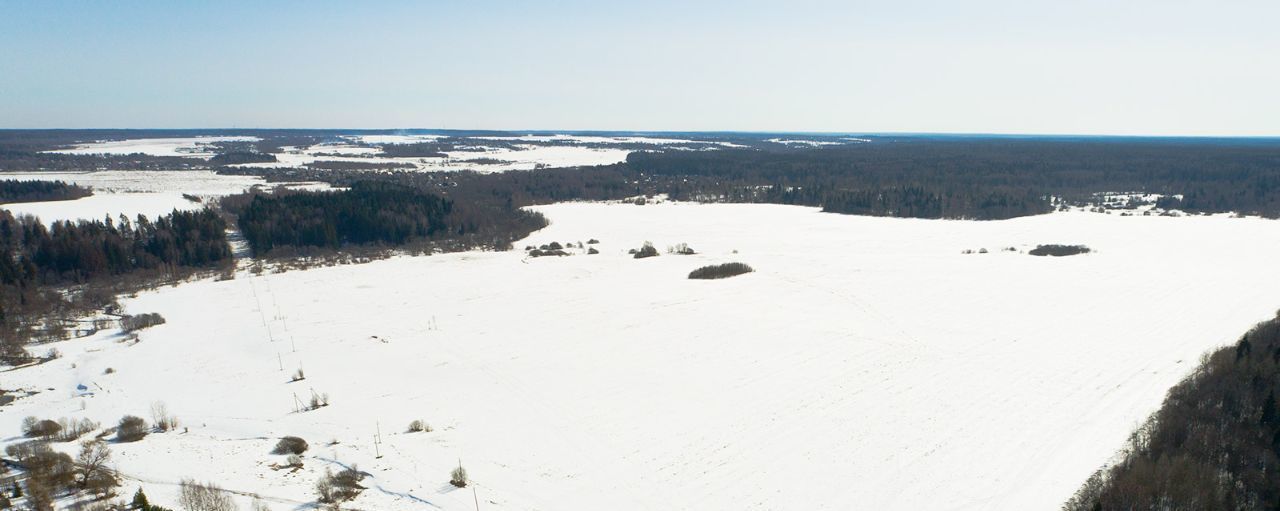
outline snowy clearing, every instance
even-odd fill
[[[140,153],[155,156],[178,156],[208,158],[214,155],[205,145],[216,142],[255,141],[262,140],[258,137],[244,136],[209,136],[207,137],[173,138],[152,138],[104,141],[80,144],[72,148],[48,151],[52,153],[87,155],[104,154],[114,154],[119,155]]]
[[[1280,240],[1275,221],[1214,217],[1125,217],[1076,211],[990,222],[891,219],[824,214],[812,208],[765,205],[632,205],[575,203],[538,207],[553,223],[518,245],[600,239],[600,254],[525,259],[522,251],[448,254],[179,285],[124,301],[129,312],[160,312],[169,322],[144,331],[133,346],[110,334],[54,344],[63,359],[2,374],[5,388],[49,389],[3,409],[0,430],[12,442],[22,416],[89,417],[109,426],[126,413],[145,416],[152,401],[164,401],[190,432],[154,434],[135,444],[113,444],[121,471],[141,480],[153,502],[174,505],[178,478],[193,477],[297,507],[314,499],[314,483],[325,468],[354,463],[370,474],[352,508],[474,510],[472,491],[450,487],[447,472],[462,459],[483,509],[964,509],[1053,510],[1111,455],[1206,350],[1232,341],[1255,322],[1275,314],[1280,291],[1257,283],[1280,279]],[[283,435],[300,435],[312,444],[298,473],[271,470],[271,447]],[[686,274],[699,266],[736,261],[750,264],[756,272],[720,281],[688,280]],[[1043,243],[1086,244],[1095,252],[1066,258],[1031,257],[1024,251]],[[295,414],[294,396],[305,401],[312,391],[329,394],[331,406]],[[625,253],[648,239],[664,254],[638,261]],[[668,255],[665,248],[685,241],[699,254]],[[413,419],[428,421],[434,432],[404,433]],[[305,367],[306,380],[289,384],[289,373]]]

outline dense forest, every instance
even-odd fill
[[[353,245],[401,245],[419,241],[466,240],[481,246],[509,247],[510,242],[546,225],[545,219],[535,213],[478,201],[462,205],[440,195],[393,183],[376,181],[355,181],[344,191],[290,191],[282,189],[270,194],[254,193],[230,197],[223,200],[223,207],[238,217],[237,223],[256,255],[268,255],[282,247],[311,247],[335,249]]]
[[[1235,211],[1272,217],[1280,216],[1280,142],[1263,140],[1091,139],[924,137],[879,138],[867,143],[809,149],[766,151],[743,149],[708,151],[634,152],[627,159],[631,170],[659,182],[666,178],[666,190],[676,199],[816,205],[830,212],[909,217],[996,219],[1050,212],[1054,196],[1075,203],[1086,203],[1102,192],[1141,191],[1184,196],[1165,205],[1195,212]]]
[[[1280,387],[1280,316],[1256,326],[1232,345],[1212,353],[1189,377],[1169,391],[1162,407],[1132,436],[1125,458],[1114,466],[1093,476],[1065,507],[1066,511],[1117,510],[1271,510],[1280,508],[1280,415],[1276,395]]]
[[[0,204],[45,201],[72,200],[88,196],[93,193],[87,188],[60,181],[34,181],[0,180]]]
[[[206,209],[192,212],[176,211],[153,221],[140,214],[133,222],[123,216],[118,220],[68,222],[59,220],[48,227],[30,216],[15,217],[7,211],[0,210],[0,248],[5,256],[0,259],[0,356],[10,360],[26,355],[19,347],[33,336],[31,331],[49,313],[78,306],[72,302],[84,296],[60,293],[59,289],[67,286],[106,281],[106,287],[119,291],[119,275],[175,275],[198,269],[213,268],[230,261],[231,253],[225,235],[225,222],[214,212]],[[90,299],[91,306],[110,298],[110,293]]]

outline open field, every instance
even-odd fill
[[[1072,212],[989,222],[890,219],[823,214],[812,208],[760,205],[633,205],[573,203],[540,207],[553,224],[519,245],[599,240],[600,254],[526,259],[520,251],[448,254],[193,283],[149,292],[124,302],[131,313],[158,312],[168,319],[131,345],[112,334],[54,344],[65,356],[47,364],[3,373],[4,386],[43,390],[0,412],[0,429],[12,442],[22,416],[89,417],[109,425],[127,413],[145,416],[152,401],[164,401],[189,432],[154,434],[137,443],[114,445],[120,470],[142,481],[154,502],[173,502],[178,478],[189,476],[261,495],[290,510],[314,499],[314,483],[325,468],[358,463],[369,489],[349,505],[361,509],[474,509],[472,492],[448,486],[448,470],[462,460],[484,509],[1054,509],[1108,458],[1207,349],[1227,343],[1280,305],[1280,291],[1260,284],[1280,279],[1280,239],[1272,221],[1224,216],[1138,217]],[[283,435],[299,435],[312,443],[301,472],[271,470],[271,446]],[[723,280],[687,280],[694,267],[733,261],[749,263],[756,272]],[[1045,243],[1085,244],[1094,252],[1063,258],[1030,257],[1025,251]],[[313,391],[330,397],[331,406],[296,413],[294,396],[305,402]],[[625,251],[652,240],[663,255],[637,261]],[[404,433],[414,418],[427,421],[435,432]],[[685,242],[699,254],[667,255],[666,247]],[[301,366],[307,379],[289,384],[289,375]]]

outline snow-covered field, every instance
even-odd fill
[[[154,156],[178,156],[207,158],[214,155],[206,145],[215,142],[256,141],[261,139],[256,137],[238,136],[208,136],[204,137],[174,138],[154,138],[102,141],[80,144],[72,148],[48,151],[54,153],[88,155],[99,154],[118,155],[139,153]]]
[[[106,335],[54,344],[65,356],[48,364],[0,374],[5,388],[49,389],[0,410],[0,436],[12,442],[22,416],[87,417],[112,425],[125,412],[145,416],[152,401],[164,401],[190,431],[153,434],[138,443],[113,445],[120,471],[140,480],[155,503],[173,505],[177,479],[191,477],[262,495],[278,509],[295,509],[314,499],[314,483],[324,469],[354,464],[371,475],[352,509],[470,509],[494,510],[704,509],[1055,510],[1091,472],[1103,464],[1206,350],[1227,343],[1280,306],[1279,274],[1280,234],[1274,221],[1218,217],[1134,217],[1074,212],[989,222],[890,219],[823,214],[812,208],[765,205],[633,205],[575,203],[539,207],[553,222],[527,244],[601,239],[599,255],[525,259],[522,251],[449,254],[187,284],[146,293],[124,302],[130,312],[160,312],[169,323],[143,331],[137,345]],[[300,435],[313,445],[300,472],[272,470],[275,438]],[[728,261],[748,262],[757,272],[721,281],[690,281],[684,276],[695,267]],[[660,248],[686,241],[700,253],[635,260],[625,253],[648,239]],[[1087,244],[1095,253],[1063,258],[1030,257],[1024,251],[1041,243]],[[448,486],[448,471],[461,460],[474,480],[475,494]],[[330,407],[296,413],[294,396],[305,401],[313,391],[330,395]],[[430,422],[434,433],[404,433],[413,418]],[[307,380],[288,384],[290,373],[301,366]]]
[[[27,214],[36,216],[46,223],[62,220],[100,220],[109,215],[114,219],[123,213],[132,220],[140,213],[152,218],[170,213],[174,210],[192,210],[204,207],[203,203],[192,201],[182,195],[187,194],[206,200],[242,192],[252,187],[267,185],[266,181],[256,176],[223,175],[210,171],[183,170],[179,171],[117,171],[0,173],[0,179],[62,181],[92,188],[94,195],[74,200],[0,204],[0,209],[9,209],[14,215]],[[288,186],[312,189],[326,189],[327,183],[289,183]]]
[[[333,161],[375,163],[393,163],[424,171],[449,171],[472,170],[479,172],[500,172],[516,170],[532,170],[545,167],[558,167],[604,165],[623,162],[631,151],[621,149],[584,147],[571,145],[557,146],[520,145],[513,148],[476,146],[468,150],[449,151],[445,153],[448,157],[392,157],[380,156],[381,148],[372,148],[322,144],[304,148],[291,148],[277,155],[278,162],[240,164],[235,166],[252,168],[297,167],[320,161]],[[472,161],[481,158],[498,160],[494,162],[482,162]]]

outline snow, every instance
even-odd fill
[[[765,141],[770,142],[787,145],[803,145],[813,147],[832,145],[841,145],[841,142],[812,140],[792,139],[772,138]]]
[[[406,144],[435,141],[446,136],[442,135],[353,135],[342,137],[347,139],[362,143],[379,145],[390,144]]]
[[[376,148],[374,153],[357,153],[353,151],[339,150],[351,156],[325,156],[324,153],[336,152],[330,146],[316,146],[306,149],[291,149],[277,155],[278,162],[255,163],[236,165],[250,168],[297,167],[319,161],[333,161],[375,163],[396,163],[421,171],[450,171],[473,170],[479,172],[500,172],[518,170],[532,170],[545,167],[558,167],[604,165],[623,162],[631,151],[622,149],[596,148],[566,145],[560,146],[521,145],[511,148],[496,148],[477,145],[464,150],[446,151],[447,157],[388,157],[376,156]],[[499,163],[480,163],[469,161],[479,158],[490,158],[502,161]]]
[[[524,141],[543,142],[557,142],[603,144],[646,144],[661,145],[684,144],[709,144],[730,147],[742,148],[748,146],[722,141],[710,141],[642,136],[593,136],[558,134],[548,135],[498,136],[476,136],[471,138],[481,140]]]
[[[1056,509],[1086,477],[1105,462],[1205,351],[1232,341],[1255,322],[1274,315],[1280,290],[1257,283],[1280,280],[1280,238],[1274,221],[1224,216],[1128,217],[1074,211],[992,222],[888,219],[825,214],[811,208],[769,205],[701,205],[668,202],[656,205],[573,203],[538,207],[553,223],[518,245],[600,239],[600,255],[526,259],[521,251],[456,253],[192,283],[150,291],[123,302],[131,313],[158,312],[168,319],[131,345],[112,333],[53,344],[64,358],[3,374],[4,388],[48,389],[0,412],[0,437],[12,442],[22,416],[89,417],[109,425],[126,413],[146,416],[150,403],[163,400],[190,431],[152,435],[138,443],[113,445],[119,470],[142,483],[154,502],[173,506],[178,478],[191,477],[262,495],[287,510],[314,500],[313,485],[325,468],[357,463],[368,487],[352,508],[474,510],[472,491],[448,486],[448,471],[462,459],[483,509],[849,509]],[[266,454],[282,435],[298,435],[311,442],[303,470],[293,474],[268,468],[283,457]],[[757,272],[720,281],[690,281],[684,276],[698,266],[733,261],[749,263]],[[648,239],[661,249],[685,241],[700,253],[635,260],[625,253]],[[1094,253],[1064,258],[1030,257],[1024,251],[1041,243],[1087,244]],[[330,395],[332,406],[295,414],[294,396],[306,401],[312,390]],[[432,433],[403,433],[413,418],[431,423]],[[82,399],[73,390],[81,383],[100,391]],[[307,380],[288,384],[288,374],[304,367]],[[375,458],[374,436],[380,428],[382,459]]]
[[[213,152],[206,150],[205,145],[216,142],[249,141],[260,141],[259,137],[243,136],[211,136],[207,137],[171,138],[154,138],[102,141],[77,145],[73,148],[49,151],[53,153],[88,155],[97,154],[131,154],[140,153],[155,156],[179,156],[207,158],[213,156]]]
[[[515,148],[486,149],[482,151],[451,151],[446,153],[450,158],[446,168],[436,170],[452,170],[469,169],[481,172],[495,172],[517,170],[532,170],[542,167],[560,167],[606,165],[624,162],[631,151],[622,149],[592,148],[572,146],[552,146],[522,145]],[[464,161],[477,158],[491,158],[507,162],[496,164],[480,164]]]

